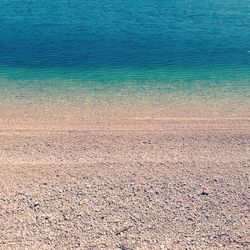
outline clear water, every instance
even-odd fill
[[[190,98],[224,99],[241,100],[241,104],[246,104],[250,97],[250,2],[246,0],[208,0],[204,1],[190,0],[173,0],[163,1],[129,0],[125,1],[97,0],[41,0],[0,0],[0,101],[4,102],[8,99],[23,101],[39,99],[51,100],[86,102],[87,100],[102,99],[104,102],[126,100],[140,97],[155,103],[160,102],[170,102],[173,95],[176,101],[179,96],[182,100]]]

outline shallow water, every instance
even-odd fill
[[[0,103],[11,101],[18,104],[29,103],[33,101],[67,103],[78,105],[89,103],[118,103],[127,104],[141,100],[141,106],[146,103],[163,106],[167,103],[193,101],[225,102],[230,106],[230,100],[244,105],[248,104],[250,97],[250,31],[249,27],[250,19],[250,3],[246,0],[241,1],[231,0],[219,1],[215,0],[201,1],[187,0],[151,1],[141,0],[137,1],[105,0],[100,2],[96,0],[88,1],[73,0],[37,1],[12,1],[2,0],[0,6]]]

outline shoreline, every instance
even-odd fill
[[[185,131],[209,132],[223,131],[227,132],[234,131],[242,131],[249,132],[250,128],[250,118],[246,117],[242,118],[179,118],[159,118],[145,117],[109,118],[103,119],[98,118],[74,117],[21,117],[12,116],[8,117],[0,117],[0,131],[3,133],[9,131],[32,132],[64,132],[71,131],[75,132],[88,131],[141,131],[167,131],[169,132],[174,131],[178,132]]]

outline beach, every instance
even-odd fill
[[[2,115],[0,127],[0,161],[1,167],[0,178],[1,182],[0,197],[0,249],[219,249],[249,249],[249,170],[250,122],[249,118],[181,118],[123,117],[119,116],[96,119],[71,115],[70,119],[64,116],[50,117],[31,117],[6,116]]]
[[[27,0],[17,1],[1,0],[0,24],[0,250],[60,249],[155,250],[163,249],[174,250],[224,250],[250,250],[249,190],[250,144],[250,14],[250,1],[216,0],[199,1],[191,0],[174,1],[73,0]]]

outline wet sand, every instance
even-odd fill
[[[78,117],[22,117],[1,115],[0,122],[0,249],[185,249],[250,249],[249,212],[250,118],[225,119],[213,118],[194,118],[176,119],[141,117],[102,119],[97,120]]]

